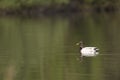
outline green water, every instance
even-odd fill
[[[31,6],[34,5],[42,5],[46,6],[54,4],[60,4],[65,3],[66,4],[70,2],[69,0],[10,0],[12,1],[8,0],[0,0],[0,8],[2,9],[7,8],[5,10],[8,8],[12,9],[10,8],[14,9],[18,9],[17,8],[21,7],[21,5]],[[120,0],[118,0],[118,1],[119,1]]]
[[[9,17],[0,17],[0,80],[120,80],[120,35],[120,26],[119,28],[120,22],[120,16],[117,14],[81,14],[80,16],[64,17],[49,17],[31,18]],[[100,50],[100,55],[99,55],[95,57],[85,57],[83,61],[81,63],[79,59],[80,57],[79,50],[79,46],[74,45],[80,40],[83,40],[86,46],[97,46]]]

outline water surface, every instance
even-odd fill
[[[120,21],[120,18],[118,14],[104,14],[100,13],[102,14],[81,14],[80,16],[68,17],[49,17],[31,18],[9,17],[1,17],[0,20],[0,80],[114,80],[119,80],[120,78],[119,73],[120,75],[120,61],[119,63],[120,57],[120,29],[119,25]],[[91,58],[85,57],[84,59],[81,63],[80,61],[79,46],[74,45],[80,40],[83,40],[86,46],[95,46],[99,47],[100,51],[100,55],[99,55],[95,57],[89,57]]]

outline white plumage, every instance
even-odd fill
[[[90,57],[95,56],[99,54],[98,50],[100,50],[96,47],[84,47],[80,50],[81,56],[83,56]]]
[[[91,57],[95,56],[99,54],[99,49],[96,47],[83,47],[83,42],[81,40],[78,44],[77,42],[76,45],[80,45],[80,49],[81,57],[86,56],[87,57]]]

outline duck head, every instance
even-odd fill
[[[83,45],[83,41],[79,41],[79,42],[75,44],[80,46],[80,51],[84,46]]]

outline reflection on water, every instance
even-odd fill
[[[1,17],[0,20],[0,80],[114,80],[119,80],[120,78],[119,73],[120,75],[120,61],[119,63],[120,57],[120,38],[119,33],[120,35],[119,26],[120,20],[119,15],[115,14],[108,14],[110,15],[102,14],[97,14],[91,15],[93,14],[89,15],[82,15],[75,17],[70,18],[56,17],[43,18],[35,19],[31,18],[27,19],[8,17]],[[100,55],[90,58],[85,57],[83,62],[80,62],[78,58],[79,58],[79,47],[74,44],[80,40],[83,40],[87,46],[96,46],[100,48]]]

